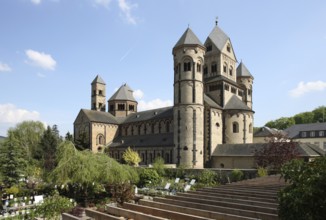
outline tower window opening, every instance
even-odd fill
[[[225,90],[228,91],[229,91],[229,85],[226,84],[225,86]]]
[[[93,109],[96,109],[96,103],[93,103]]]
[[[248,95],[251,96],[252,92],[249,88],[248,91]]]
[[[238,91],[238,95],[242,97],[243,96],[243,92],[239,90]]]
[[[228,64],[224,63],[223,68],[223,73],[227,73],[227,65]]]
[[[134,105],[129,105],[129,111],[134,111]]]
[[[231,52],[231,47],[229,43],[227,46],[227,51],[230,52]]]
[[[232,65],[229,70],[229,75],[232,76],[233,74],[233,70]]]
[[[197,72],[201,72],[201,64],[199,63],[197,63]]]
[[[93,90],[92,95],[95,96],[96,94],[96,90]]]
[[[103,95],[103,91],[101,90],[99,90],[99,95],[103,96],[101,95]]]
[[[253,133],[253,127],[251,123],[249,125],[249,133]]]
[[[212,74],[213,73],[217,73],[217,64],[215,63],[213,65],[212,63],[211,69]]]
[[[209,44],[207,45],[206,46],[206,50],[207,52],[212,51],[212,46],[213,45]]]
[[[236,90],[237,92],[236,88],[232,87],[231,88],[231,92],[235,94],[236,94]]]
[[[233,122],[232,127],[233,129],[233,133],[239,133],[239,124],[237,122]]]
[[[203,69],[204,75],[207,75],[208,71],[208,70],[207,66],[204,66],[204,71]]]
[[[110,111],[113,111],[114,109],[114,105],[110,105],[109,107]]]
[[[191,62],[184,62],[184,71],[191,71]]]
[[[118,110],[125,110],[125,105],[123,104],[118,104]]]

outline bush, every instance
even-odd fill
[[[159,176],[163,177],[165,175],[164,160],[162,157],[158,157],[154,160],[153,167],[155,171],[156,169],[156,171],[159,175]]]
[[[157,172],[157,171],[153,169],[149,169],[145,168],[144,169],[140,169],[139,179],[140,179],[138,184],[140,187],[149,186],[153,186],[159,183],[160,179],[160,177]]]
[[[266,168],[262,167],[258,167],[257,171],[258,177],[263,177],[268,175],[268,170]]]
[[[15,186],[11,186],[10,188],[5,189],[5,190],[8,195],[13,194],[15,197],[19,192],[20,190],[18,186],[14,185]]]
[[[127,202],[133,199],[134,197],[134,190],[132,185],[128,183],[124,183],[120,184],[115,184],[111,186],[111,190],[112,196],[113,201],[117,202],[118,204],[123,205],[124,202]]]
[[[232,170],[231,175],[231,181],[239,181],[243,179],[244,174],[241,170],[237,169],[233,169],[235,170]]]
[[[213,171],[206,169],[204,169],[201,173],[198,179],[199,183],[201,183],[208,186],[214,185],[216,184],[217,174]]]
[[[35,215],[44,218],[51,220],[59,220],[60,218],[61,213],[70,211],[73,207],[73,203],[67,198],[61,196],[57,194],[56,195],[46,198],[42,204],[38,206],[37,207],[35,211]]]

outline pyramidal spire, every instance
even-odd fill
[[[203,45],[196,35],[194,34],[192,30],[188,27],[184,33],[178,41],[174,47],[174,48],[179,46],[182,45],[198,45],[203,46]]]
[[[238,66],[236,71],[237,75],[237,77],[249,77],[253,78],[253,77],[247,68],[243,63],[241,59],[241,63]]]
[[[94,80],[93,80],[91,84],[98,83],[106,85],[106,84],[102,78],[98,75],[97,75]]]

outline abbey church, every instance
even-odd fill
[[[141,164],[146,165],[153,163],[155,157],[162,157],[166,164],[182,165],[193,168],[214,167],[224,167],[224,162],[213,158],[218,157],[222,149],[235,144],[247,144],[253,142],[253,124],[252,93],[253,77],[246,67],[242,62],[238,63],[230,38],[216,25],[203,44],[189,27],[173,47],[172,52],[174,63],[174,72],[170,74],[174,79],[174,106],[138,112],[137,107],[137,102],[133,96],[133,90],[126,84],[122,85],[107,101],[106,96],[106,83],[98,74],[91,84],[91,110],[81,109],[74,123],[74,136],[75,140],[82,137],[93,152],[103,152],[106,148],[110,156],[118,160],[122,159],[123,152],[129,147],[138,152],[142,160]]]

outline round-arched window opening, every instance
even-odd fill
[[[215,124],[217,125],[215,126],[220,127],[220,124],[218,123]]]
[[[187,151],[188,149],[188,147],[186,146],[184,146],[183,150]]]
[[[98,152],[102,152],[102,149],[104,149],[100,146],[97,148]]]

